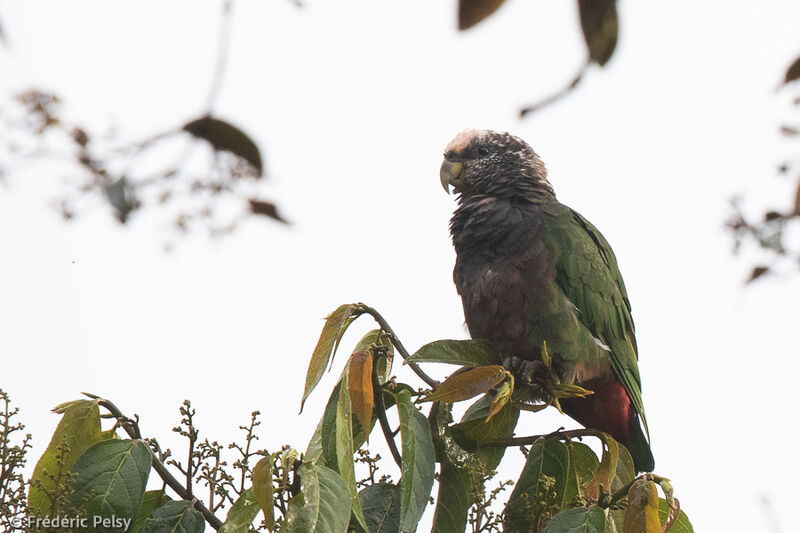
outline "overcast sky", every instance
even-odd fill
[[[800,469],[793,458],[796,412],[798,275],[742,286],[757,254],[736,258],[723,225],[731,195],[746,192],[753,208],[780,207],[790,185],[774,169],[793,148],[776,130],[790,114],[789,95],[773,91],[800,47],[798,2],[620,2],[621,33],[617,52],[605,70],[591,70],[575,93],[525,121],[517,118],[518,109],[551,93],[569,81],[585,58],[574,2],[510,0],[494,17],[465,34],[455,32],[455,2],[308,1],[304,9],[276,0],[235,4],[230,58],[216,112],[249,132],[262,148],[269,177],[260,194],[277,202],[292,226],[255,219],[220,241],[196,231],[166,254],[161,244],[175,235],[159,213],[146,213],[122,228],[102,204],[66,225],[50,204],[63,188],[63,166],[25,164],[6,177],[0,192],[0,352],[4,361],[0,384],[12,397],[35,440],[31,464],[40,456],[59,418],[48,410],[86,390],[110,398],[126,413],[139,413],[143,431],[169,444],[182,399],[193,400],[202,437],[229,442],[256,408],[265,414],[261,445],[273,450],[286,442],[304,450],[346,354],[297,416],[307,362],[326,314],[344,302],[364,301],[380,310],[410,350],[439,338],[466,338],[462,311],[451,278],[454,256],[446,226],[456,202],[440,189],[438,169],[444,145],[465,127],[508,130],[528,140],[546,162],[557,196],[597,225],[615,249],[636,319],[643,389],[657,473],[668,476],[697,531],[772,532],[760,500],[767,495],[788,532]],[[0,49],[0,87],[5,107],[12,93],[34,86],[53,91],[62,97],[66,114],[99,132],[114,128],[131,141],[189,121],[202,110],[214,68],[221,2],[27,2],[0,2],[0,15],[10,47]],[[547,432],[573,422],[555,413],[523,416],[517,435]],[[345,350],[372,324],[364,317],[342,345]]]

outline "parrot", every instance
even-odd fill
[[[508,370],[521,371],[534,391],[535,384],[530,378],[541,373],[543,350],[550,363],[549,371],[559,383],[577,385],[593,392],[585,397],[561,398],[561,410],[586,428],[604,431],[628,449],[638,472],[651,472],[654,465],[641,391],[637,347],[630,304],[613,250],[600,231],[578,212],[559,202],[547,177],[547,171],[539,155],[523,140],[507,132],[468,129],[455,136],[446,146],[440,170],[441,185],[449,195],[451,187],[458,200],[449,228],[456,256],[453,278],[463,306],[465,322],[471,337],[489,341],[498,349]]]

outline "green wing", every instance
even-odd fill
[[[610,357],[612,369],[623,385],[634,407],[639,414],[649,439],[649,434],[641,394],[641,385],[637,363],[638,356],[630,305],[624,284],[613,252],[609,244],[599,231],[589,221],[573,210],[565,207],[565,212],[557,214],[551,227],[555,244],[556,281],[569,299],[579,310],[578,320],[597,338],[610,347]]]

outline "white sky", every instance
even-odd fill
[[[460,304],[450,276],[454,257],[446,227],[455,202],[442,192],[437,176],[442,148],[463,127],[509,130],[528,140],[544,159],[559,198],[592,220],[614,246],[634,307],[645,401],[658,473],[670,478],[697,531],[770,531],[759,500],[768,494],[785,529],[789,526],[799,468],[793,456],[797,403],[792,376],[800,372],[796,339],[798,278],[792,276],[741,286],[755,257],[736,259],[723,226],[729,196],[745,190],[757,206],[780,200],[789,183],[776,177],[775,167],[792,148],[776,131],[789,112],[788,95],[773,92],[788,64],[798,53],[800,4],[787,1],[621,2],[621,41],[608,69],[591,71],[575,94],[527,120],[517,120],[517,109],[559,89],[576,71],[584,56],[573,2],[515,0],[474,30],[459,35],[454,29],[455,2],[310,1],[303,10],[281,1],[236,3],[230,61],[217,113],[242,127],[261,144],[270,178],[262,194],[277,201],[292,227],[254,219],[230,237],[214,242],[199,231],[165,254],[160,246],[170,231],[154,212],[120,228],[103,208],[67,225],[47,206],[60,190],[61,175],[44,166],[9,176],[0,196],[0,352],[3,358],[2,388],[10,393],[36,443],[30,462],[38,458],[58,420],[48,409],[88,391],[107,396],[127,413],[139,413],[143,431],[169,445],[180,402],[189,397],[196,407],[202,436],[228,443],[255,408],[265,413],[260,444],[274,450],[286,442],[304,450],[343,361],[312,396],[302,416],[297,415],[307,362],[326,314],[342,303],[361,300],[379,309],[411,351],[434,339],[466,337]],[[33,86],[52,90],[64,98],[67,114],[101,131],[117,125],[132,141],[193,119],[204,103],[215,60],[220,2],[27,2],[0,2],[0,15],[12,48],[0,50],[0,89],[6,94]],[[554,413],[524,416],[518,435],[547,432],[571,421]],[[365,317],[342,347],[349,347],[371,325]]]

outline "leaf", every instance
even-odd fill
[[[413,532],[422,516],[429,499],[434,479],[435,467],[435,457],[430,426],[425,416],[411,403],[410,394],[407,390],[403,390],[396,396],[400,425],[402,448],[402,475],[400,483],[400,532]]]
[[[158,508],[170,499],[165,494],[163,490],[151,490],[144,493],[141,504],[132,528],[131,533],[138,533],[142,528],[147,520],[157,508]]]
[[[598,500],[601,493],[609,493],[612,489],[612,483],[616,474],[619,461],[619,444],[607,434],[603,442],[604,447],[600,464],[594,477],[584,490],[587,497],[593,500]]]
[[[669,530],[669,533],[694,533],[693,528],[686,514],[681,510],[679,510],[676,517]],[[666,525],[670,510],[670,506],[665,500],[660,498],[659,501],[659,508],[658,510],[660,522]]]
[[[336,442],[336,460],[337,470],[346,484],[351,498],[351,505],[354,517],[362,528],[367,528],[358,497],[358,490],[355,477],[354,452],[355,453],[352,402],[349,392],[349,367],[349,362],[341,378],[335,422],[336,426],[335,434]]]
[[[544,529],[544,533],[602,533],[616,531],[609,523],[606,515],[603,509],[597,506],[593,506],[589,508],[581,507],[572,508],[559,513],[549,521]]]
[[[93,400],[78,400],[62,404],[53,409],[55,413],[64,414],[54,433],[48,446],[37,463],[32,475],[28,498],[28,506],[31,514],[35,516],[47,516],[58,511],[51,503],[49,495],[60,491],[66,476],[77,459],[90,447],[101,440],[100,418],[98,404]]]
[[[259,460],[253,468],[252,474],[253,488],[254,495],[264,515],[264,519],[267,527],[270,531],[274,531],[275,526],[274,511],[274,505],[273,466],[274,455],[271,454]]]
[[[87,450],[73,465],[72,471],[76,474],[74,489],[69,498],[74,508],[83,507],[88,515],[106,517],[116,520],[135,519],[141,504],[152,463],[152,455],[146,444],[137,440],[105,440],[97,443]]]
[[[288,224],[288,221],[281,216],[278,212],[277,206],[272,202],[250,198],[248,202],[251,213],[268,217],[283,223]]]
[[[431,362],[453,364],[474,367],[502,364],[502,358],[492,344],[483,340],[438,340],[424,345],[409,357],[408,362]]]
[[[659,499],[656,484],[645,477],[635,480],[628,493],[623,533],[661,533],[662,529],[659,517]]]
[[[504,0],[459,0],[458,9],[458,29],[462,31],[467,29],[475,25],[491,15],[504,3]]]
[[[511,400],[514,387],[513,388],[514,379],[512,374],[507,380],[503,381],[496,394],[491,404],[490,410],[485,421],[490,421],[496,414],[500,412],[505,405]]]
[[[452,403],[465,400],[489,391],[504,380],[509,373],[502,365],[490,365],[469,370],[451,376],[434,389],[424,400],[429,401],[438,401]]]
[[[770,269],[769,266],[760,265],[755,267],[754,267],[749,277],[745,283],[749,283],[759,278],[768,273]]]
[[[359,421],[363,427],[370,427],[372,419],[374,404],[374,394],[372,381],[373,365],[373,360],[370,352],[363,350],[359,350],[352,354],[348,367],[349,369],[348,381],[349,393],[353,413]]]
[[[225,151],[230,152],[246,161],[256,170],[259,177],[263,174],[263,168],[261,155],[257,146],[253,140],[238,128],[225,121],[207,115],[183,125],[182,130],[210,143],[215,151]]]
[[[248,533],[251,529],[252,524],[256,517],[260,508],[260,504],[255,495],[254,490],[251,488],[242,493],[227,513],[226,519],[218,531],[220,533]]]
[[[368,486],[360,491],[359,498],[363,511],[368,533],[400,533],[400,498],[399,487],[391,483],[377,483]]]
[[[506,448],[494,447],[480,448],[484,443],[491,440],[512,438],[519,415],[519,410],[510,404],[506,404],[497,415],[487,421],[487,417],[491,409],[492,398],[487,394],[472,405],[466,412],[459,423],[450,427],[451,434],[458,445],[465,450],[476,454],[486,465],[490,469],[496,468]]]
[[[578,0],[580,20],[585,42],[589,53],[590,60],[601,66],[605,65],[611,58],[615,49],[618,35],[618,18],[616,8],[616,0]]]
[[[459,424],[451,425],[447,430],[454,439],[439,441],[447,443],[442,456],[438,492],[432,530],[441,533],[461,533],[466,529],[468,512],[474,501],[473,492],[481,489],[477,485],[481,482],[479,471],[489,472],[497,468],[505,452],[506,447],[479,447],[488,440],[508,439],[513,436],[519,413],[510,403],[506,403],[496,415],[487,420],[493,404],[491,396],[486,395],[469,407]]]
[[[354,309],[356,308],[356,304],[346,304],[341,306],[328,316],[324,325],[318,341],[311,358],[307,372],[304,394],[301,403],[300,413],[307,398],[319,382],[334,354],[337,345],[348,325]]]
[[[157,509],[152,513],[151,517],[146,520],[145,524],[140,533],[203,533],[205,526],[205,521],[201,513],[193,508],[193,503],[185,500],[170,501]]]
[[[800,56],[793,61],[793,62],[788,68],[785,74],[783,83],[787,84],[800,78]]]
[[[522,531],[535,530],[544,510],[551,508],[561,509],[564,503],[569,467],[569,450],[566,444],[556,439],[540,438],[535,441],[530,450],[521,474],[506,505],[504,523],[506,531]]]
[[[592,480],[599,466],[599,460],[590,447],[582,442],[571,441],[567,443],[570,453],[570,467],[567,482],[565,489],[565,503],[570,503],[576,500],[583,495],[583,487]]]
[[[351,512],[349,491],[346,484],[339,474],[327,467],[311,463],[303,463],[298,470],[302,485],[300,493],[293,498],[285,521],[281,529],[281,533],[344,533],[347,529],[349,523]]]

